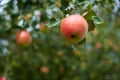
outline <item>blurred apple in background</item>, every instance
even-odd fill
[[[32,41],[32,37],[30,33],[24,30],[23,30],[19,32],[18,32],[16,37],[16,41],[18,45],[25,46],[29,46],[30,45]]]
[[[0,80],[6,80],[6,77],[2,76],[0,76]]]

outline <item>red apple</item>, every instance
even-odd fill
[[[16,38],[17,45],[18,44],[24,46],[29,46],[31,44],[32,40],[31,34],[28,32],[24,30],[23,30],[19,32],[18,31]]]
[[[3,76],[0,76],[0,80],[5,80],[7,79]]]
[[[60,26],[60,30],[62,34],[68,41],[73,43],[77,43],[83,39],[84,39],[88,31],[88,24],[84,17],[78,14],[75,14],[71,15],[67,17],[62,20]]]

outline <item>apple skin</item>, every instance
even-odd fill
[[[81,40],[85,38],[85,37],[88,32],[88,24],[84,17],[78,14],[74,14],[69,16],[68,16],[62,20],[60,26],[60,30],[62,34],[69,42],[73,43],[77,43],[81,41]]]
[[[6,77],[2,76],[0,76],[0,80],[6,80]]]
[[[32,41],[32,37],[30,33],[24,30],[20,31],[19,31],[16,36],[16,42],[18,45],[25,46],[26,47],[30,45]]]

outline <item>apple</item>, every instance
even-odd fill
[[[5,80],[7,79],[3,76],[0,76],[0,80]]]
[[[77,43],[84,39],[88,31],[88,24],[84,17],[78,14],[72,14],[74,15],[70,15],[65,18],[61,21],[60,28],[61,33],[69,42],[73,43]]]
[[[30,45],[32,41],[32,37],[30,33],[24,30],[20,31],[19,31],[16,36],[16,43],[20,45],[25,46],[25,47]]]
[[[44,66],[40,68],[40,71],[43,73],[48,73],[49,72],[49,68]]]

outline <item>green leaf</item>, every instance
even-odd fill
[[[57,26],[60,24],[61,20],[57,20],[59,21],[56,21],[52,23],[49,22],[47,25],[49,28]]]
[[[88,11],[84,13],[83,14],[84,18],[87,20],[88,24],[88,31],[90,31],[94,30],[94,29],[96,26],[93,21],[92,18],[92,16],[97,16],[95,12],[93,10],[89,10],[91,11]]]
[[[77,4],[82,7],[83,10],[90,9],[92,7],[93,3],[90,1],[84,1],[80,3]]]
[[[86,42],[86,38],[83,39],[83,40],[77,43],[77,45],[80,45],[85,43]]]
[[[94,30],[96,26],[92,20],[88,20],[87,23],[88,21],[88,31],[90,31]]]
[[[85,18],[87,20],[92,20],[92,16],[97,16],[95,12],[93,10],[89,10],[87,11],[82,14]]]
[[[92,16],[92,21],[93,19],[94,24],[99,25],[103,24],[104,26],[104,23],[96,16]]]
[[[104,24],[93,10],[90,10],[84,13],[83,14],[83,15],[87,21],[88,23],[88,28],[89,26],[88,31],[90,31],[94,30],[96,26],[106,26]]]
[[[10,22],[6,21],[6,22],[1,23],[0,31],[6,31],[10,30],[12,26],[11,26]]]
[[[105,24],[101,21],[99,17],[95,16],[92,16],[92,19],[95,25],[98,26],[105,26]]]

